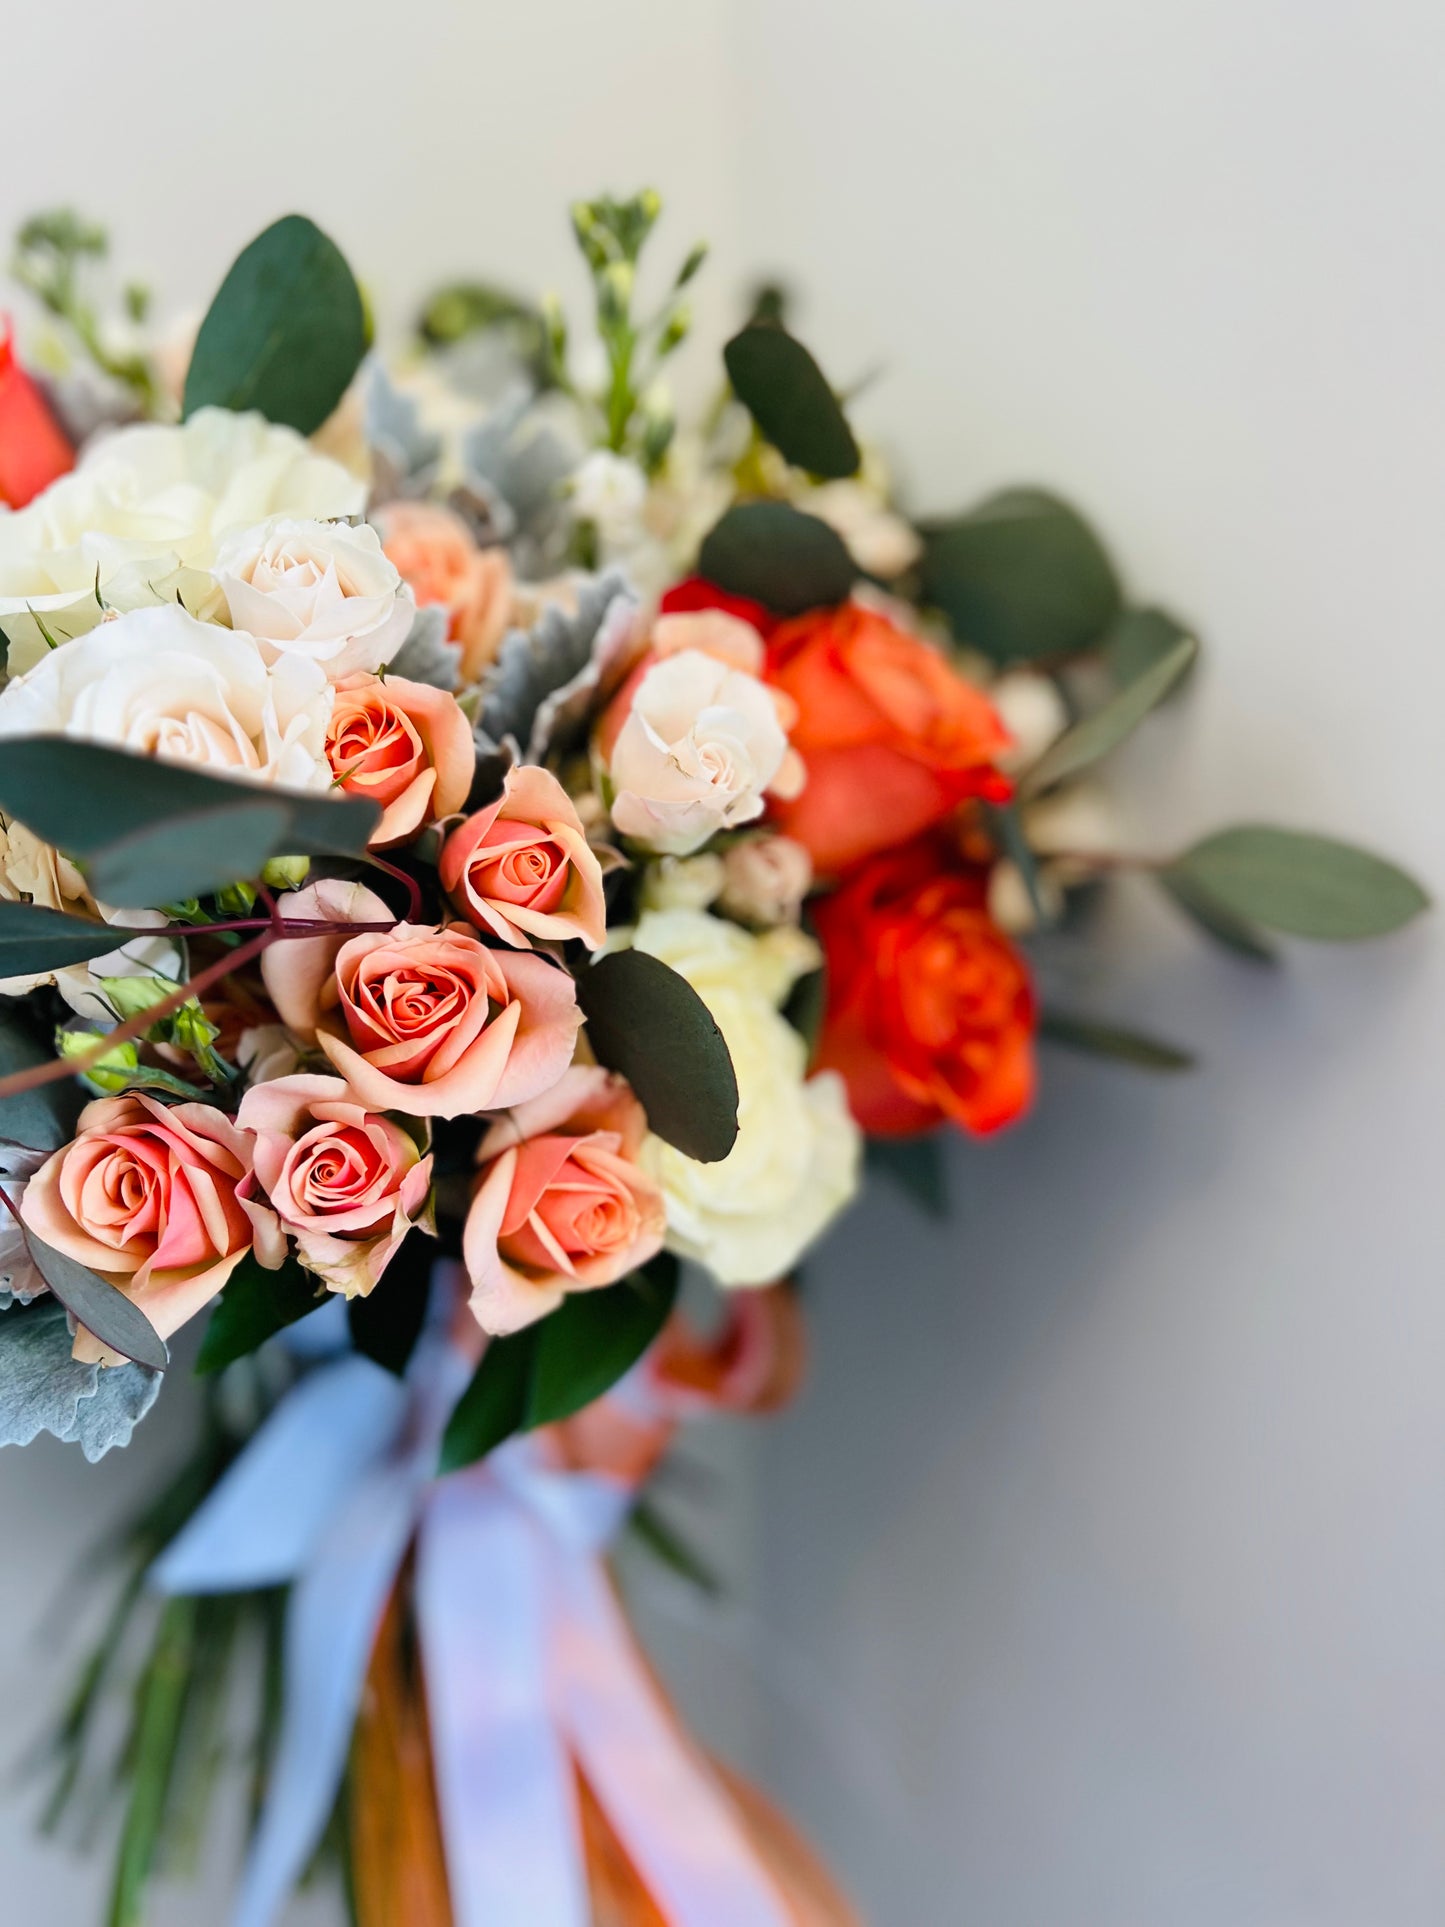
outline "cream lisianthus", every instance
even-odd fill
[[[95,439],[73,472],[60,478],[19,512],[0,512],[0,622],[10,639],[9,670],[25,671],[47,648],[37,615],[53,637],[64,640],[93,628],[102,616],[96,589],[109,607],[127,608],[170,598],[179,590],[188,607],[199,608],[198,594],[215,588],[206,577],[223,535],[281,514],[325,519],[360,513],[366,486],[329,458],[316,454],[293,429],[267,422],[260,416],[207,407],[180,425],[140,424]]]
[[[731,1055],[739,1089],[739,1135],[729,1155],[718,1163],[700,1164],[654,1136],[646,1145],[642,1161],[659,1181],[666,1201],[669,1248],[705,1266],[722,1286],[766,1285],[784,1275],[857,1191],[861,1138],[848,1110],[843,1081],[831,1073],[806,1077],[806,1046],[779,1009],[796,979],[818,964],[820,953],[810,939],[793,929],[779,929],[759,938],[704,912],[677,910],[645,913],[631,936],[634,945],[668,964],[692,984],[719,1025]]]
[[[140,609],[117,618],[51,652],[0,692],[0,738],[59,733],[257,781],[298,789],[325,788],[332,779],[324,744],[334,696],[319,665],[291,655],[268,668],[251,636],[199,621],[173,605]]]
[[[373,528],[281,516],[223,539],[212,570],[223,591],[233,626],[254,636],[268,665],[289,654],[319,663],[331,683],[357,673],[375,674],[391,661],[406,640],[415,614],[415,602]]]

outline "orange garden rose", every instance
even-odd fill
[[[326,739],[327,758],[342,791],[380,803],[384,814],[371,839],[373,848],[386,848],[413,838],[426,824],[459,811],[465,804],[475,771],[476,751],[470,725],[455,698],[444,690],[398,677],[355,676],[338,685]]]
[[[873,859],[816,907],[818,933],[827,955],[828,1005],[818,1052],[818,1065],[839,1071],[847,1082],[850,1107],[865,1132],[895,1137],[922,1130],[946,1118],[975,1133],[988,1133],[1016,1119],[1028,1106],[1034,1085],[1035,998],[1025,962],[986,914],[982,876],[940,866],[944,856],[927,840]]]
[[[938,823],[967,797],[1006,800],[1011,786],[994,765],[1010,739],[986,697],[956,672],[938,651],[861,602],[851,602],[802,616],[775,629],[768,646],[768,679],[790,697],[797,713],[791,739],[805,762],[808,780],[797,797],[774,804],[779,827],[807,848],[820,875],[836,875],[877,851],[904,842]]]
[[[252,1227],[236,1194],[251,1165],[248,1135],[217,1109],[202,1103],[165,1104],[139,1092],[91,1102],[81,1113],[76,1137],[52,1156],[28,1182],[20,1206],[24,1222],[37,1237],[116,1286],[136,1303],[162,1338],[170,1335],[205,1306],[252,1247]],[[114,1362],[114,1354],[82,1327],[76,1333],[74,1356],[85,1361]]]
[[[515,1331],[555,1309],[567,1292],[613,1284],[658,1253],[666,1229],[661,1190],[636,1162],[647,1133],[646,1117],[625,1080],[595,1066],[574,1066],[550,1090],[495,1122],[477,1149],[481,1172],[464,1232],[464,1257],[472,1285],[471,1309],[484,1329],[496,1335]]]
[[[432,503],[397,501],[377,510],[371,518],[381,533],[384,551],[412,590],[419,605],[443,604],[449,613],[449,638],[460,646],[462,683],[473,683],[491,662],[510,623],[513,585],[511,563],[504,548],[480,549],[463,519],[449,508]]]
[[[459,910],[483,930],[514,947],[530,947],[532,939],[581,939],[591,950],[601,947],[605,937],[606,915],[601,866],[589,843],[573,802],[555,775],[537,765],[518,765],[508,771],[501,796],[459,825],[446,839],[439,862],[440,881]]]
[[[0,503],[19,509],[75,465],[75,454],[37,385],[14,358],[8,321],[0,315]]]

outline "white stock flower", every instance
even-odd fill
[[[760,926],[796,923],[813,879],[811,859],[807,850],[793,839],[780,835],[763,834],[744,838],[730,847],[725,854],[721,907],[730,915]]]
[[[703,852],[691,857],[664,857],[646,867],[640,895],[641,907],[646,910],[707,909],[718,897],[724,885],[724,863],[720,856],[711,852]]]
[[[727,1158],[712,1164],[696,1162],[654,1136],[644,1148],[643,1161],[663,1187],[670,1249],[705,1266],[722,1286],[762,1285],[784,1276],[857,1191],[861,1139],[841,1079],[829,1071],[806,1078],[806,1045],[778,1008],[794,982],[820,961],[816,944],[796,930],[780,929],[758,938],[701,911],[645,913],[633,934],[634,945],[666,962],[693,984],[720,1027],[732,1058],[739,1089],[739,1134]]]
[[[842,539],[859,569],[889,581],[913,566],[922,553],[922,542],[913,528],[887,506],[886,499],[866,482],[849,479],[826,483],[807,491],[800,506],[830,525]]]
[[[254,636],[268,665],[284,655],[302,656],[320,664],[332,683],[354,673],[375,674],[395,656],[405,641],[416,613],[413,598],[383,548],[375,528],[281,516],[223,540],[212,571],[223,590],[233,626]]]
[[[576,518],[593,523],[603,542],[609,549],[636,536],[648,491],[647,479],[634,461],[607,450],[595,450],[585,458],[571,479],[571,507]]]
[[[289,788],[325,788],[332,779],[324,745],[333,694],[318,664],[289,655],[268,669],[252,637],[199,621],[174,605],[140,609],[117,618],[51,652],[0,692],[0,737],[59,733]]]
[[[614,789],[612,817],[617,830],[662,854],[690,855],[718,832],[755,820],[764,810],[764,794],[782,769],[789,748],[772,693],[758,680],[694,649],[687,649],[658,661],[642,678],[611,753],[610,774]]]
[[[94,627],[102,615],[96,586],[109,606],[126,608],[172,597],[178,588],[189,606],[211,583],[188,572],[209,570],[222,536],[280,514],[324,519],[360,513],[366,487],[336,462],[315,453],[297,432],[254,415],[207,407],[181,425],[139,424],[94,439],[71,474],[61,477],[22,510],[0,512],[0,622],[9,636],[11,673],[23,672],[45,653],[46,643],[35,615],[62,641]]]

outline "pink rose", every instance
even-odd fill
[[[339,950],[332,979],[324,990],[316,1041],[368,1109],[450,1118],[498,1109],[536,1097],[556,1082],[570,1062],[581,1017],[571,976],[535,953],[491,951],[462,923],[436,927],[397,924],[391,932],[353,936]]]
[[[589,845],[577,811],[557,777],[537,765],[521,765],[508,771],[502,796],[457,827],[444,843],[439,864],[440,880],[459,910],[479,926],[515,947],[530,947],[531,938],[580,939],[591,949],[599,949],[605,938],[606,913],[600,863]]]
[[[220,1290],[252,1245],[252,1227],[236,1191],[250,1169],[249,1138],[216,1108],[198,1103],[165,1104],[138,1092],[91,1102],[80,1115],[77,1137],[52,1155],[27,1183],[20,1207],[24,1222],[40,1239],[112,1283],[135,1302],[161,1336],[166,1338],[194,1315]],[[77,1330],[73,1355],[84,1362],[115,1362],[116,1355],[82,1327]]]
[[[254,1224],[256,1257],[269,1269],[278,1269],[287,1255],[287,1234],[295,1238],[299,1260],[334,1292],[367,1296],[413,1225],[423,1216],[430,1194],[432,1159],[425,1149],[425,1126],[412,1131],[394,1118],[366,1110],[340,1077],[296,1074],[256,1085],[244,1095],[237,1116],[238,1127],[254,1132],[253,1173],[239,1186],[238,1198]]]
[[[647,1132],[645,1113],[624,1080],[600,1067],[573,1066],[548,1092],[494,1123],[477,1150],[480,1175],[464,1230],[464,1259],[472,1285],[471,1308],[481,1327],[494,1335],[513,1332],[554,1310],[568,1292],[613,1284],[653,1257],[662,1246],[666,1217],[660,1189],[636,1162]]]
[[[283,938],[263,952],[260,968],[266,991],[284,1025],[306,1041],[313,1039],[322,1006],[323,993],[332,982],[336,958],[347,935]],[[286,921],[395,924],[396,918],[382,899],[361,883],[324,879],[295,892],[283,893],[277,904],[278,913]]]
[[[371,518],[381,534],[384,552],[411,588],[419,605],[441,604],[449,611],[449,638],[460,645],[462,682],[474,683],[493,659],[511,620],[513,585],[510,561],[502,548],[479,549],[465,522],[453,510],[431,503],[396,501],[376,511]]]
[[[471,727],[455,698],[446,691],[398,677],[355,676],[338,685],[325,743],[328,762],[342,791],[380,803],[385,813],[371,839],[372,848],[385,848],[409,840],[427,824],[463,808],[475,773],[476,752]]]

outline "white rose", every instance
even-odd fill
[[[786,836],[765,834],[746,838],[731,846],[724,857],[724,878],[720,902],[729,915],[760,926],[795,923],[812,882],[812,863],[807,849]]]
[[[689,855],[716,833],[756,819],[764,809],[764,794],[783,768],[789,746],[771,693],[760,681],[697,650],[687,649],[657,662],[643,677],[613,749],[609,770],[614,788],[612,819],[618,830],[662,854]]]
[[[266,422],[261,416],[207,407],[180,425],[140,424],[94,438],[74,472],[57,480],[22,510],[0,512],[0,624],[9,636],[11,673],[23,672],[44,654],[47,646],[36,615],[54,637],[64,640],[94,627],[102,614],[96,595],[97,582],[107,605],[124,608],[173,597],[177,590],[193,610],[210,581],[186,572],[209,570],[222,536],[280,514],[326,519],[360,513],[366,487],[339,464],[315,453],[295,430]]]
[[[332,781],[324,740],[334,698],[320,666],[302,657],[285,656],[269,670],[251,636],[198,621],[173,604],[127,613],[51,652],[0,692],[0,737],[59,733],[295,789],[324,788]]]
[[[642,1158],[665,1192],[669,1248],[704,1265],[723,1286],[764,1285],[786,1274],[857,1190],[861,1140],[840,1078],[829,1072],[806,1078],[806,1045],[778,1009],[795,979],[818,963],[818,947],[795,930],[779,930],[758,938],[701,911],[645,913],[633,934],[634,945],[676,968],[702,996],[727,1041],[739,1088],[739,1135],[728,1157],[711,1165],[696,1162],[656,1137],[647,1140]]]
[[[807,511],[829,524],[844,542],[858,568],[889,581],[913,566],[922,553],[922,542],[914,529],[890,509],[875,489],[857,480],[838,480],[809,490],[800,503]]]
[[[332,683],[354,673],[375,674],[389,662],[405,642],[416,612],[414,601],[372,527],[275,517],[258,527],[230,535],[219,546],[213,572],[223,591],[234,627],[255,637],[268,664],[285,655],[303,656],[320,664]]]

